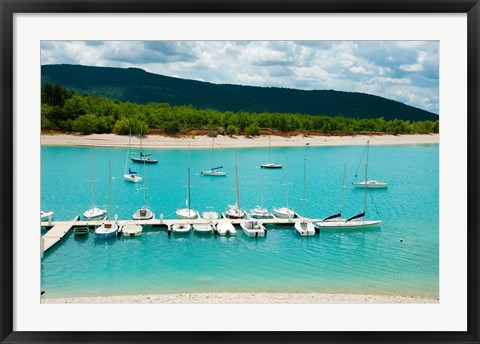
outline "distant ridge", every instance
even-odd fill
[[[86,93],[91,95],[142,104],[151,102],[166,103],[173,105],[192,105],[198,109],[215,109],[219,111],[234,111],[292,113],[335,116],[340,115],[353,118],[374,118],[383,117],[387,120],[399,119],[415,121],[438,120],[438,115],[400,102],[369,94],[328,90],[304,90],[270,87],[245,86],[224,84],[216,84],[192,80],[169,77],[150,73],[138,68],[92,67],[88,66],[64,64],[60,65],[41,65],[41,73],[42,83],[58,83],[81,94]]]

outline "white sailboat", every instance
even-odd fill
[[[283,167],[283,166],[279,164],[275,164],[271,162],[271,138],[269,135],[269,163],[264,164],[260,165],[261,168],[268,169],[279,169]]]
[[[256,206],[254,209],[252,209],[249,215],[253,218],[260,219],[266,219],[273,218],[273,214],[267,209],[263,207],[264,199],[264,170],[262,170],[262,177],[261,198],[261,204]]]
[[[90,147],[90,161],[91,187],[92,203],[92,207],[84,212],[83,215],[86,220],[101,220],[105,218],[107,213],[106,209],[102,209],[95,206],[94,197],[94,175],[93,158],[92,147]]]
[[[128,182],[137,183],[142,181],[142,177],[138,175],[136,171],[131,170],[130,166],[128,166],[128,163],[130,159],[131,143],[131,131],[130,129],[129,140],[129,146],[126,160],[125,164],[124,175],[124,180]]]
[[[144,166],[144,186],[143,188],[144,192],[143,203],[143,207],[137,210],[133,215],[133,219],[136,220],[147,220],[154,219],[155,215],[154,214],[147,206],[147,188],[146,179],[147,181],[145,163]]]
[[[323,219],[322,221],[314,223],[315,228],[319,228],[321,227],[317,224],[328,221],[333,222],[331,221],[343,222],[347,219],[342,218],[343,205],[344,199],[345,186],[346,174],[346,162],[344,165],[344,169],[342,187],[342,191],[341,195],[340,202],[339,212],[335,214],[329,216]]]
[[[371,179],[367,179],[359,182],[355,181],[352,181],[352,185],[356,188],[380,189],[382,189],[388,188],[388,183]],[[366,151],[367,155],[366,160],[368,163],[369,153],[369,141],[367,141]],[[355,177],[357,177],[357,173],[356,172]],[[358,173],[358,169],[357,167],[357,171]]]
[[[188,150],[188,162],[187,185],[186,204],[186,208],[176,210],[176,215],[178,219],[193,219],[197,218],[198,214],[197,211],[194,210],[190,208],[190,150]]]
[[[214,145],[214,138],[212,138],[212,143],[211,162],[211,169],[209,170],[205,170],[200,172],[201,175],[208,176],[226,176],[226,172],[219,170],[224,167],[222,166],[214,167],[213,163]]]
[[[327,230],[351,230],[355,229],[364,228],[378,227],[382,224],[380,220],[366,220],[366,208],[367,188],[364,188],[364,208],[362,213],[353,216],[347,219],[336,219],[337,217],[341,217],[341,213],[327,217],[327,218],[320,222],[316,222],[315,225],[318,229]],[[368,180],[368,158],[365,164],[365,181]],[[343,191],[342,193],[342,200],[343,198]]]
[[[102,225],[95,229],[95,237],[99,239],[105,239],[109,238],[114,237],[116,236],[119,228],[117,221],[113,221],[109,220],[111,221],[105,221]],[[111,210],[112,187],[112,164],[110,159],[110,163],[109,186],[109,213]]]
[[[228,205],[228,209],[225,213],[225,217],[232,219],[240,219],[245,217],[246,213],[241,209],[240,202],[239,186],[238,181],[238,167],[237,160],[235,161],[236,165],[236,204],[234,205]]]
[[[284,207],[278,208],[274,208],[274,216],[280,218],[293,218],[296,216],[295,212],[291,209],[289,208],[288,203],[288,158],[287,156],[286,176],[286,206]]]
[[[315,233],[315,229],[313,225],[311,220],[304,217],[302,217],[302,219],[294,224],[294,229],[302,236],[313,236]],[[304,216],[305,212],[306,194],[306,159],[304,159],[304,181],[303,200],[303,204],[302,215]]]

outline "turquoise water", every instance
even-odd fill
[[[334,232],[323,231],[313,237],[298,237],[290,227],[270,227],[266,238],[248,238],[239,230],[236,236],[224,237],[209,235],[168,236],[164,228],[146,228],[142,237],[96,240],[92,234],[85,239],[76,239],[70,233],[57,245],[46,253],[42,262],[42,290],[46,290],[49,297],[151,293],[243,291],[288,292],[341,292],[416,295],[438,297],[439,244],[439,145],[417,145],[409,146],[370,147],[369,176],[373,179],[389,181],[389,190],[371,190],[367,199],[367,218],[383,220],[381,229]],[[351,187],[350,183],[357,169],[364,147],[291,147],[271,149],[271,161],[285,165],[281,170],[262,170],[258,166],[268,160],[268,148],[215,149],[214,165],[223,165],[228,177],[203,177],[198,172],[211,167],[211,149],[194,149],[190,150],[191,168],[191,208],[201,211],[210,210],[224,211],[227,205],[235,203],[235,155],[238,161],[241,207],[248,210],[261,203],[261,180],[264,173],[264,205],[270,209],[286,205],[286,159],[288,155],[289,205],[299,212],[313,218],[322,218],[339,211],[344,162],[348,165],[343,216],[351,216],[363,211],[364,192]],[[54,209],[54,220],[69,220],[91,207],[90,148],[70,147],[42,147],[41,205],[43,209]],[[161,163],[146,166],[148,205],[158,217],[173,218],[176,209],[185,205],[187,177],[187,150],[150,150]],[[111,214],[118,214],[120,219],[129,219],[143,203],[143,184],[131,184],[122,180],[127,149],[93,148],[96,206],[109,207],[108,179],[110,158],[112,162],[113,184]],[[304,158],[307,162],[307,193],[305,207],[303,202]],[[143,165],[131,165],[143,176]],[[364,166],[360,166],[358,174],[361,180],[364,175]]]

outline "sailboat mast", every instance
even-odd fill
[[[261,199],[261,208],[263,208],[264,196],[264,169],[262,169],[262,184]]]
[[[303,215],[305,215],[305,211],[306,195],[306,158],[304,158],[304,180],[303,197],[303,207],[302,211]]]
[[[112,161],[110,158],[109,163],[109,205],[108,212],[111,216],[111,210],[112,192]]]
[[[187,196],[186,205],[188,210],[190,210],[190,148],[188,148],[188,167],[187,188]]]
[[[344,163],[344,172],[343,176],[342,191],[340,206],[340,214],[342,214],[343,208],[344,195],[345,187],[346,169],[346,163]]]
[[[240,213],[241,206],[240,203],[239,189],[238,178],[238,167],[237,158],[236,160],[236,190],[237,202],[237,206]]]
[[[146,168],[146,164],[144,161],[144,208],[146,208],[146,193],[147,187]]]
[[[288,209],[288,165],[289,167],[288,162],[288,157],[287,155],[286,168],[286,206]]]
[[[269,135],[269,163],[271,163],[271,138]]]
[[[366,208],[367,190],[368,172],[368,166],[369,148],[369,141],[367,141],[367,154],[365,166],[365,182],[364,189],[365,187],[364,194],[364,215],[365,217]]]
[[[91,179],[91,185],[92,203],[92,210],[94,207],[94,178],[93,161],[93,150],[91,146],[90,149],[90,161]]]
[[[213,167],[213,158],[214,142],[214,138],[212,138],[212,144],[211,159],[211,167],[213,170],[214,165]]]

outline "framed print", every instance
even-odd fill
[[[75,2],[30,2],[2,1],[1,78],[2,121],[1,342],[30,342],[357,342],[361,341],[478,343],[478,93],[479,1],[461,2],[328,2],[319,0],[307,3],[279,2]]]

